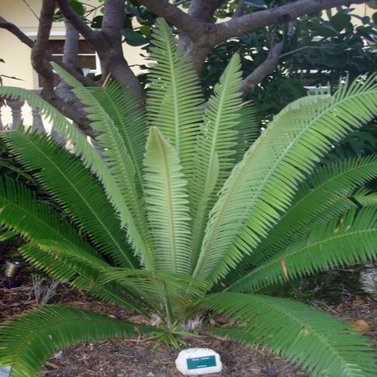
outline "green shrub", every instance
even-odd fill
[[[197,330],[223,335],[248,345],[266,346],[301,365],[314,376],[374,376],[376,368],[376,356],[368,340],[353,333],[348,325],[306,305],[287,299],[260,294],[260,290],[338,266],[374,258],[377,253],[377,209],[369,192],[356,190],[377,175],[377,156],[349,159],[318,168],[320,161],[336,142],[371,119],[377,111],[377,84],[375,76],[342,86],[334,96],[319,95],[302,98],[287,106],[258,137],[249,105],[243,106],[240,91],[241,76],[239,57],[234,56],[205,107],[193,69],[178,49],[168,27],[161,20],[153,40],[152,57],[156,62],[151,69],[145,107],[114,81],[103,87],[85,88],[56,66],[58,72],[84,104],[103,153],[98,153],[76,127],[39,97],[19,88],[0,88],[0,94],[24,99],[50,117],[58,131],[74,143],[76,154],[71,154],[46,136],[18,130],[4,133],[2,137],[8,148],[51,196],[57,205],[41,200],[28,188],[11,179],[3,179],[0,186],[0,223],[22,235],[27,242],[20,251],[25,258],[52,275],[101,299],[131,308],[149,319],[159,317],[158,326],[143,326],[60,305],[48,305],[34,310],[4,324],[0,331],[0,364],[12,366],[13,376],[33,376],[38,374],[43,363],[54,351],[79,342],[151,332],[157,337],[179,345],[179,336],[189,321],[210,312],[226,314],[239,327],[218,329],[205,326]]]

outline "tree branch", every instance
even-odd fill
[[[211,19],[215,12],[220,6],[222,2],[222,0],[192,0],[189,9],[188,13],[192,18],[196,20],[204,23],[206,22],[210,22]]]
[[[41,93],[43,98],[47,99],[54,97],[54,74],[51,66],[46,58],[45,53],[48,49],[48,45],[56,4],[56,0],[43,0],[42,5],[37,36],[36,40],[32,48],[31,57],[32,67],[44,78],[42,91]]]
[[[101,48],[97,44],[97,51],[101,61],[103,74],[103,81],[109,75],[136,94],[140,99],[142,96],[141,84],[129,66],[123,54],[122,43],[122,32],[125,14],[124,7],[124,0],[106,0],[104,7],[104,13],[102,27],[100,34],[101,39],[105,42]]]
[[[164,18],[168,22],[175,26],[179,29],[188,34],[191,39],[195,41],[201,37],[204,24],[196,20],[190,15],[184,12],[180,9],[174,5],[165,0],[138,0],[139,3],[147,8],[151,12],[158,16]]]
[[[83,129],[88,130],[88,121],[85,115],[78,112],[76,107],[70,105],[56,95],[54,88],[54,74],[46,56],[46,52],[48,49],[48,45],[51,27],[52,27],[53,17],[55,11],[56,1],[54,0],[43,0],[40,17],[40,21],[36,40],[33,45],[32,50],[32,64],[34,68],[45,80],[41,94],[43,98],[55,107],[65,115],[71,119]]]
[[[79,50],[79,33],[77,30],[69,21],[65,20],[66,36],[64,43],[64,47],[63,62],[69,67],[75,69]]]
[[[235,37],[248,32],[252,32],[262,27],[290,22],[301,16],[338,6],[349,6],[352,4],[358,4],[365,3],[365,0],[298,0],[296,2],[274,8],[259,11],[245,15],[241,17],[237,17],[225,22],[220,23],[215,25],[215,29],[207,42],[214,46],[221,42],[225,41],[230,38]]]
[[[124,0],[106,0],[104,6],[104,13],[101,31],[94,31],[79,17],[71,7],[68,0],[57,0],[60,8],[64,16],[94,48],[100,57],[103,78],[107,77],[109,74],[114,78],[134,92],[137,96],[141,97],[142,95],[140,83],[130,68],[123,55],[121,33],[123,27],[124,13]]]
[[[19,39],[22,43],[31,48],[34,46],[34,41],[25,34],[14,24],[9,22],[0,16],[0,28],[7,30]],[[52,61],[59,65],[67,71],[77,79],[84,84],[89,86],[91,85],[95,85],[95,83],[79,74],[76,70],[71,68],[54,57],[50,52],[46,50],[45,53],[46,58],[50,61]]]
[[[7,30],[15,36],[23,43],[27,45],[28,47],[32,48],[35,42],[31,39],[20,30],[17,26],[12,23],[9,22],[2,17],[0,15],[0,28]]]
[[[242,81],[241,86],[241,90],[243,94],[245,94],[253,90],[261,81],[274,72],[280,60],[281,54],[283,47],[283,42],[280,42],[272,47],[265,61],[261,64],[250,74]]]
[[[245,0],[240,0],[236,10],[235,11],[233,15],[233,18],[237,18],[242,16],[243,15],[243,11],[244,3]]]
[[[214,26],[210,22],[212,17],[217,9],[221,4],[222,0],[192,0],[189,8],[188,13],[192,18],[192,22],[200,22],[202,26],[202,31],[199,37],[203,38],[203,33],[205,33]],[[182,32],[179,37],[179,46],[186,54],[190,56],[193,63],[194,67],[201,67],[203,59],[204,59],[208,52],[207,48],[197,46],[196,42],[192,35],[186,32]],[[203,50],[203,54],[200,54],[199,49]],[[196,61],[196,60],[198,60],[198,65]]]
[[[61,11],[64,16],[88,42],[95,46],[98,42],[98,36],[99,32],[92,30],[85,22],[81,17],[77,15],[70,5],[68,0],[57,0],[59,7]]]

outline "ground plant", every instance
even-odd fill
[[[377,176],[377,155],[358,157],[326,163],[324,158],[337,142],[372,119],[377,112],[377,81],[375,76],[343,83],[335,94],[318,94],[299,99],[284,108],[260,134],[251,105],[242,103],[240,57],[234,55],[208,101],[203,100],[197,77],[190,63],[176,45],[176,41],[166,23],[160,20],[154,34],[147,94],[145,103],[136,98],[114,80],[101,87],[87,88],[56,65],[56,70],[84,105],[96,137],[97,149],[75,126],[53,107],[36,95],[20,88],[1,87],[0,94],[25,100],[42,111],[74,147],[68,151],[46,135],[34,133],[23,128],[2,133],[2,139],[10,152],[51,196],[46,200],[12,178],[2,178],[0,185],[0,222],[3,227],[18,233],[26,240],[19,250],[26,260],[53,276],[108,302],[119,304],[144,316],[146,321],[133,323],[66,306],[54,304],[42,306],[4,323],[0,329],[0,366],[12,366],[12,376],[37,376],[48,357],[62,348],[82,342],[141,334],[178,346],[182,336],[210,333],[252,346],[267,347],[300,365],[313,376],[374,376],[377,365],[376,353],[367,339],[354,333],[347,324],[307,305],[272,295],[277,286],[333,267],[371,259],[377,255],[377,208],[374,194],[362,187]],[[229,319],[229,327],[213,328],[207,318],[221,314]]]

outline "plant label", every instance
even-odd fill
[[[189,348],[191,349],[182,350],[179,354],[175,362],[177,368],[182,374],[187,375],[200,375],[207,374],[218,373],[222,371],[222,364],[220,359],[220,355],[216,352],[210,349],[206,348]]]

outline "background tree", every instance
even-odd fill
[[[246,96],[258,86],[253,98],[259,101],[264,95],[264,103],[271,103],[260,110],[266,114],[275,113],[292,100],[304,94],[302,73],[304,69],[333,67],[339,74],[330,76],[332,81],[345,72],[355,72],[355,65],[359,64],[356,71],[374,70],[376,65],[373,59],[363,57],[362,63],[355,62],[351,52],[348,60],[337,55],[346,48],[365,54],[365,38],[374,43],[373,36],[376,18],[361,20],[364,24],[355,28],[351,23],[354,19],[349,8],[353,4],[366,3],[361,0],[326,0],[322,1],[306,0],[232,0],[228,1],[216,0],[171,1],[163,0],[105,0],[99,2],[103,13],[93,18],[93,9],[86,7],[77,0],[43,0],[41,10],[38,34],[35,41],[30,40],[18,27],[0,17],[0,27],[7,29],[32,48],[31,60],[34,68],[44,80],[42,96],[66,115],[84,128],[88,120],[77,107],[77,102],[63,85],[56,92],[53,71],[49,62],[56,60],[48,51],[48,42],[53,20],[65,18],[67,32],[63,63],[59,63],[84,84],[90,86],[97,83],[74,71],[78,40],[80,35],[88,41],[96,51],[102,64],[102,82],[110,75],[141,97],[143,96],[143,81],[133,73],[122,50],[123,41],[132,45],[147,45],[156,17],[162,17],[175,28],[181,46],[207,85],[217,81],[234,50],[240,50],[245,74],[242,90]],[[320,11],[337,7],[338,13],[328,13],[329,19],[325,22],[320,16]],[[276,92],[276,86],[282,95],[268,102],[268,95]],[[264,80],[269,84],[269,90],[258,85]],[[311,84],[318,84],[318,79],[304,79]],[[344,65],[340,68],[339,61]]]

